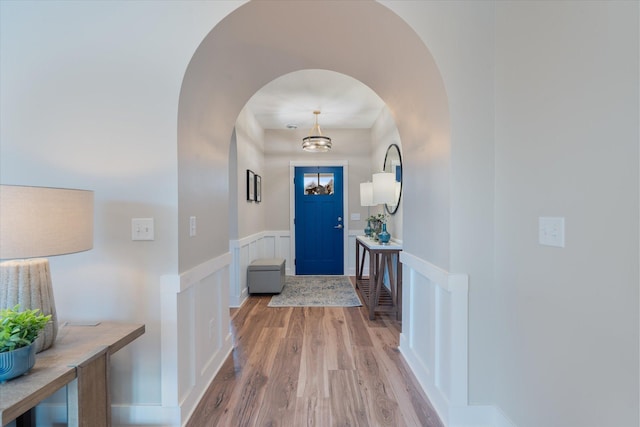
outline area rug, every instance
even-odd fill
[[[340,307],[354,307],[362,305],[358,297],[354,288],[346,276],[306,276],[286,276],[285,284],[281,293],[273,296],[268,306],[273,307],[321,306]]]

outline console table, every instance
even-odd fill
[[[0,384],[0,417],[3,426],[16,419],[17,426],[36,426],[33,407],[63,387],[67,385],[68,426],[111,426],[111,412],[109,392],[109,359],[111,355],[145,333],[145,326],[140,324],[127,324],[108,322],[89,325],[78,325],[62,324],[59,329],[57,339],[52,347],[37,354],[35,366],[25,375]]]
[[[396,313],[396,320],[401,320],[402,314],[402,266],[399,255],[402,250],[402,245],[391,243],[384,245],[365,236],[356,236],[356,288],[369,312],[369,319],[374,321],[376,312]],[[367,253],[369,260],[369,277],[363,277],[363,272]],[[389,290],[383,283],[386,271],[389,279]]]

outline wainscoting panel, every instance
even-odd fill
[[[356,260],[355,256],[356,240],[357,235],[364,235],[364,230],[351,230],[348,237],[347,249],[348,247],[347,258],[348,262],[346,274],[350,276],[356,276]],[[366,273],[365,275],[368,275],[368,262],[365,267]]]
[[[451,426],[465,417],[455,417],[454,412],[467,407],[467,363],[468,285],[467,275],[450,273],[404,251],[400,254],[403,265],[403,329],[400,339],[400,350],[445,424]]]
[[[241,306],[248,296],[247,268],[253,260],[260,258],[285,258],[286,275],[292,275],[296,272],[293,266],[293,258],[290,251],[290,235],[289,231],[265,231],[237,240],[231,240],[230,245],[232,260],[229,293],[229,303],[230,307],[237,307]]]
[[[170,425],[182,425],[187,420],[232,349],[232,342],[229,327],[230,323],[228,310],[231,255],[229,253],[206,262],[178,276],[163,276],[162,281],[161,306],[162,330],[162,398],[163,412],[176,414],[179,419],[173,421]]]
[[[516,427],[498,407],[489,405],[468,405],[468,276],[464,274],[453,274],[443,270],[403,250],[400,257],[403,267],[403,324],[399,349],[445,425],[449,427]]]

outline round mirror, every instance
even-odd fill
[[[402,190],[402,160],[399,146],[396,144],[391,144],[388,148],[385,156],[383,170],[388,173],[393,173],[395,176],[396,193],[395,204],[390,205],[385,203],[385,208],[389,214],[393,215],[397,212],[400,202]]]

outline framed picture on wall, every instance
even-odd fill
[[[254,201],[255,197],[255,176],[254,172],[248,169],[247,168],[246,174],[247,172],[247,200],[250,201]]]
[[[261,176],[256,174],[255,177],[255,201],[259,203],[260,201],[261,203]]]

